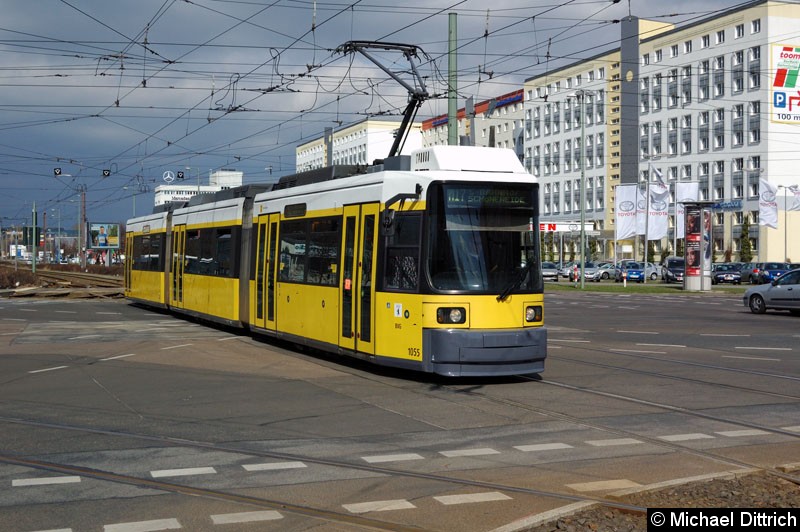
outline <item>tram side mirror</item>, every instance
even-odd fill
[[[391,209],[386,209],[383,216],[383,220],[384,232],[385,236],[393,236],[395,227],[394,222],[395,214],[395,210]]]

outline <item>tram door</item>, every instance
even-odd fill
[[[279,215],[275,214],[259,216],[257,230],[257,237],[256,264],[254,324],[257,327],[272,330],[276,330],[275,297],[277,253],[278,246],[277,239]]]
[[[342,264],[342,270],[340,274],[340,334],[339,345],[344,348],[370,354],[375,354],[374,331],[374,312],[378,222],[379,204],[363,204],[344,207],[344,220]]]
[[[134,238],[132,233],[128,232],[127,231],[125,239],[125,245],[126,259],[124,263],[124,287],[126,291],[130,292],[132,283],[132,267],[135,259],[134,250]]]
[[[185,224],[174,226],[172,235],[171,272],[170,306],[177,308],[184,308],[183,287],[183,278],[185,262],[186,228]]]

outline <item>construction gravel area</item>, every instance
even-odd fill
[[[612,498],[626,504],[649,508],[755,508],[764,509],[787,508],[800,508],[800,486],[765,471],[758,471],[746,474],[730,475],[706,480],[690,482],[660,489],[618,494]],[[578,532],[591,531],[647,531],[646,516],[594,505],[581,510],[568,511],[548,519],[545,515],[534,517],[528,523],[521,523],[502,529],[506,532],[516,531],[537,532],[570,531]],[[797,477],[798,469],[789,475]]]

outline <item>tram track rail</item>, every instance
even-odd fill
[[[84,272],[72,272],[40,269],[35,273],[40,280],[53,286],[62,287],[72,287],[89,288],[93,287],[104,288],[121,288],[124,280],[120,277]]]

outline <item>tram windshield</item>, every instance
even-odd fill
[[[433,290],[488,293],[541,291],[538,245],[538,216],[535,210],[536,201],[534,184],[488,183],[457,183],[433,186],[430,194],[431,212],[427,268]]]

